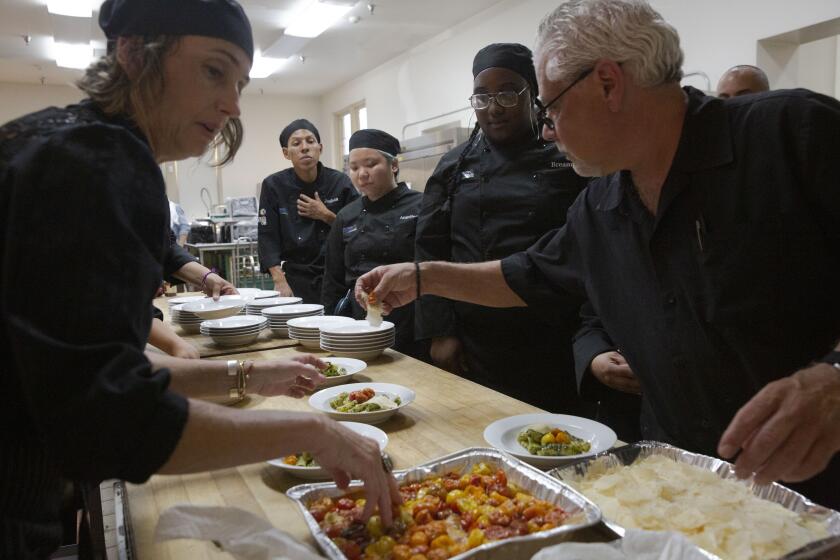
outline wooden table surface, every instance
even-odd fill
[[[168,297],[160,297],[154,300],[154,304],[164,314],[164,322],[173,329],[175,333],[195,347],[202,358],[209,358],[241,353],[248,351],[258,351],[297,346],[297,341],[286,338],[282,338],[274,334],[268,329],[264,330],[255,342],[244,347],[219,346],[208,336],[200,334],[189,334],[182,331],[180,327],[171,323],[169,315]],[[204,294],[197,292],[178,294],[178,297]]]
[[[397,469],[407,468],[468,447],[487,446],[482,433],[488,424],[503,417],[541,411],[532,406],[388,349],[383,355],[369,363],[368,368],[355,376],[355,381],[389,382],[404,385],[416,391],[417,400],[380,426],[390,438],[387,449]],[[173,505],[187,503],[197,505],[237,506],[266,519],[273,525],[310,544],[314,542],[299,510],[283,493],[290,487],[305,482],[267,464],[255,464],[216,472],[178,476],[155,476],[145,485],[128,485],[128,494],[138,559],[145,560],[231,558],[206,542],[189,540],[154,543],[154,530],[160,513]],[[310,410],[306,399],[250,397],[239,406],[251,409],[271,409]],[[261,359],[293,356],[305,350],[299,346],[237,355],[237,359]]]

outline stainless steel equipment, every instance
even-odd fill
[[[425,130],[421,136],[402,141],[403,150],[399,157],[400,165],[400,174],[399,179],[406,182],[413,190],[424,191],[426,183],[443,155],[468,139],[471,131],[467,128],[459,127],[460,122],[450,124]]]

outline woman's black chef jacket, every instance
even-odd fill
[[[414,260],[414,236],[422,195],[401,182],[395,189],[373,202],[366,197],[362,197],[352,202],[339,212],[331,230],[327,243],[322,302],[328,315],[333,312],[337,303],[355,284],[357,278],[378,266]],[[417,343],[414,339],[414,306],[406,306],[395,310],[384,319],[395,323],[396,333],[395,349],[421,359],[427,359],[425,343]],[[354,318],[361,319],[365,318],[365,312],[351,296]]]
[[[0,216],[4,234],[0,258],[0,313],[2,317],[0,394],[0,558],[44,558],[60,544],[59,508],[64,479],[97,482],[111,477],[142,483],[168,459],[181,435],[187,416],[187,400],[167,390],[170,374],[165,370],[154,371],[143,353],[151,324],[152,300],[161,283],[162,261],[168,248],[169,212],[163,177],[143,135],[126,120],[106,117],[89,101],[63,109],[52,108],[23,117],[0,128]],[[52,297],[31,297],[33,284],[53,278]]]
[[[444,156],[427,183],[417,229],[416,256],[418,261],[482,262],[501,258],[525,249],[547,232],[564,225],[567,210],[588,181],[578,176],[553,144],[537,140],[509,149],[496,148],[480,133],[463,161],[456,186],[448,203],[448,183],[465,145],[457,147]],[[551,411],[580,413],[570,344],[578,324],[577,310],[564,313],[545,313],[532,309],[499,309],[452,301],[436,297],[424,296],[418,306],[418,338],[427,338],[454,335],[462,341],[468,368],[465,377]]]
[[[298,216],[297,203],[301,193],[313,199],[316,192],[329,210],[336,213],[359,196],[348,176],[338,171],[325,167],[319,161],[317,178],[314,183],[304,183],[291,167],[272,175],[263,180],[260,197],[260,211],[258,231],[258,248],[261,267],[264,273],[285,261],[283,268],[288,283],[295,295],[302,298],[306,303],[316,303],[320,301],[324,261],[324,246],[331,226],[323,221]]]

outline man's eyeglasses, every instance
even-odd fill
[[[587,77],[594,69],[594,67],[586,70],[579,75],[570,85],[565,88],[549,102],[544,105],[539,98],[534,99],[537,110],[538,108],[537,120],[540,127],[544,126],[552,130],[555,128],[553,120],[548,117],[547,114],[549,107],[555,103],[567,92],[573,87]]]
[[[527,90],[528,85],[518,92],[514,91],[503,91],[495,93],[481,93],[471,95],[469,99],[472,107],[476,110],[483,110],[488,108],[493,100],[501,107],[509,108],[517,106],[519,96]]]

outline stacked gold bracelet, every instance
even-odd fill
[[[247,383],[250,377],[250,372],[246,372],[245,361],[243,360],[228,360],[227,363],[228,376],[236,376],[236,386],[229,390],[229,398],[242,400],[247,395]]]

